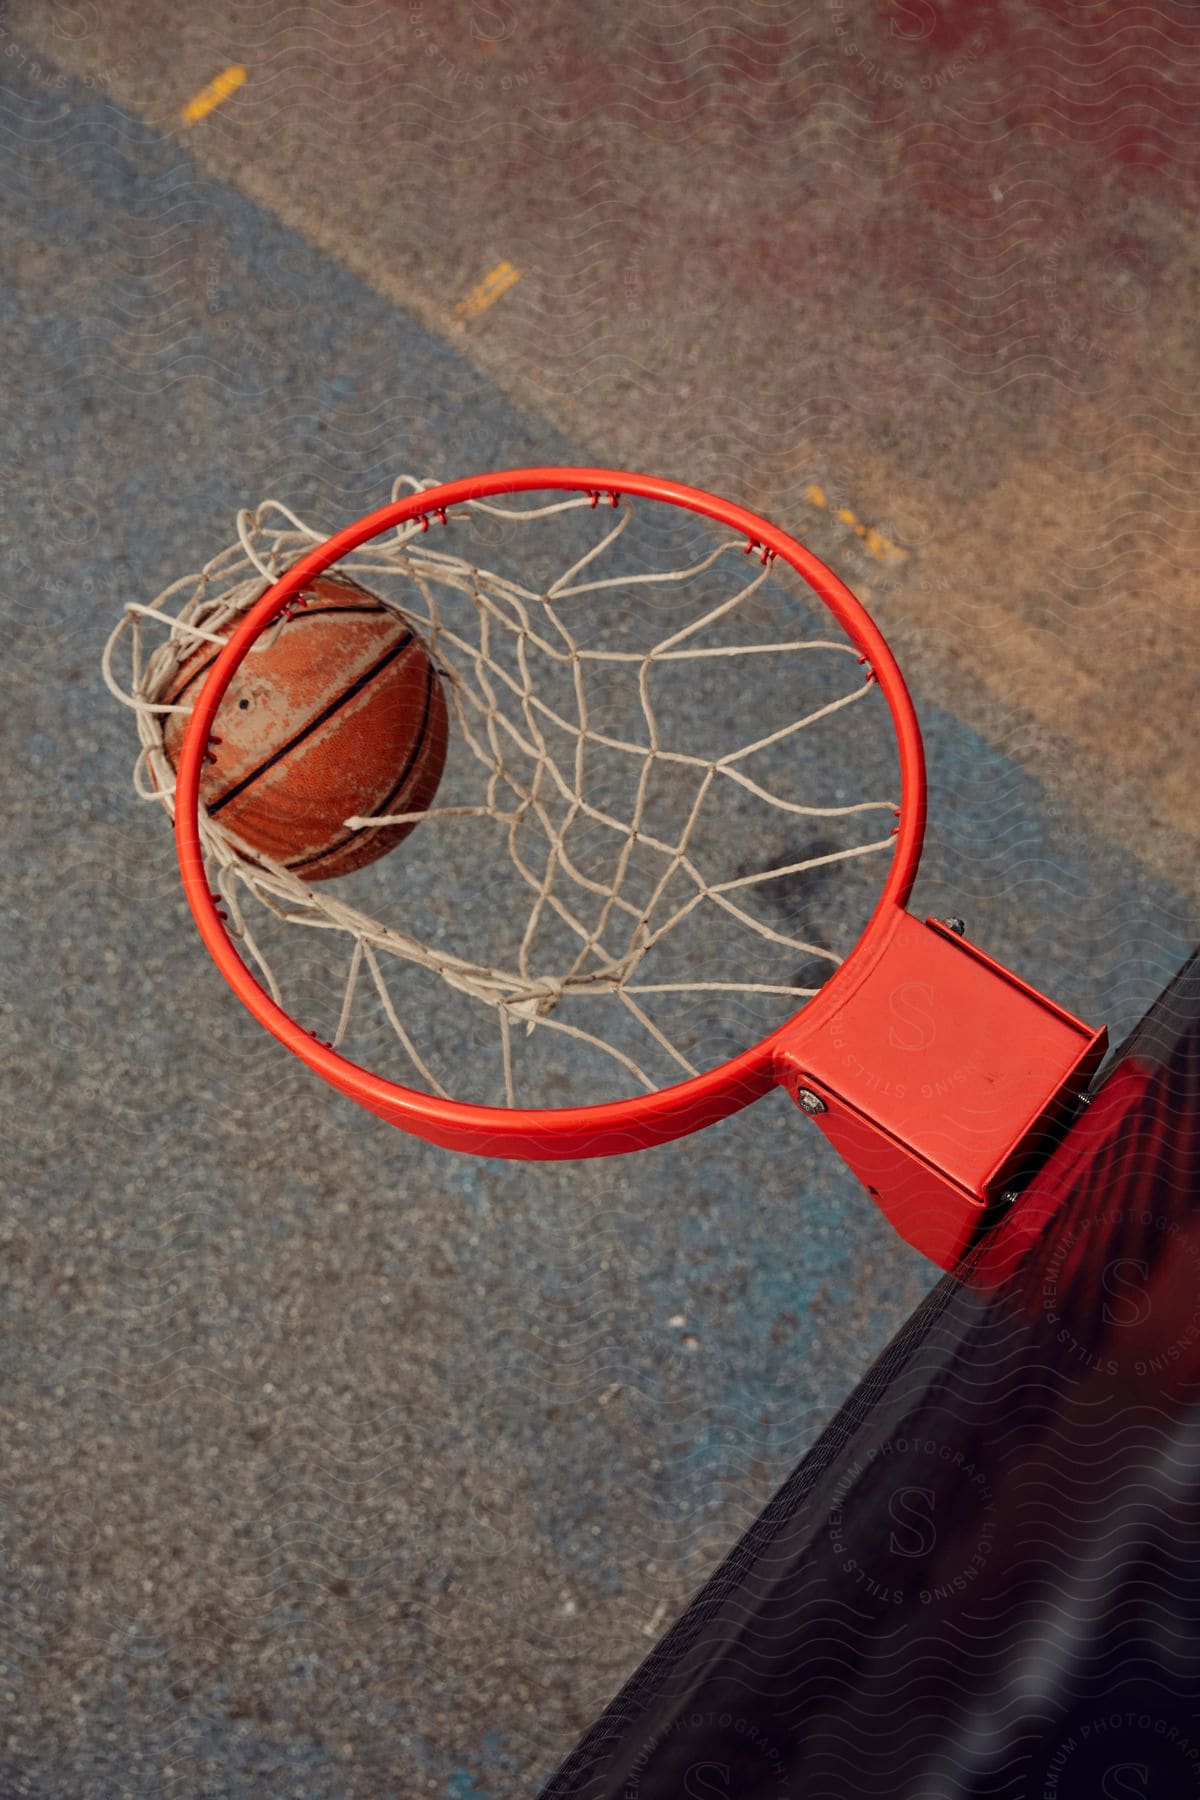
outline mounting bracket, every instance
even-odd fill
[[[1084,1024],[936,919],[921,921],[898,908],[894,927],[837,1011],[806,1030],[803,1013],[776,1049],[778,1077],[871,1193],[902,1237],[943,1268],[953,1268],[977,1235],[987,1215],[1043,1160],[1074,1113],[1106,1050],[1107,1032]]]

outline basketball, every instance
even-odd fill
[[[441,678],[424,643],[409,622],[368,591],[346,577],[322,575],[301,593],[302,604],[261,635],[238,668],[218,709],[200,791],[209,815],[248,848],[265,853],[307,882],[315,882],[346,874],[381,857],[409,834],[417,821],[378,829],[345,827],[346,818],[425,810],[433,800],[443,771],[448,741],[448,714]],[[220,651],[206,642],[184,661],[159,697],[160,703],[183,705],[198,692]],[[189,715],[164,714],[163,743],[173,769],[177,767]]]

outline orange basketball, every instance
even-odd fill
[[[218,708],[200,793],[210,815],[249,847],[266,853],[308,882],[345,874],[382,856],[412,831],[414,822],[377,830],[345,828],[346,818],[423,810],[431,804],[440,781],[447,749],[448,715],[440,676],[416,630],[376,597],[346,577],[322,575],[302,592],[303,606],[263,632],[238,668]],[[182,664],[160,701],[178,705],[199,690],[219,651],[205,643]],[[188,715],[166,714],[163,737],[168,759],[177,767]]]

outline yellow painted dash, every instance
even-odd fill
[[[907,549],[895,543],[878,530],[863,523],[850,508],[843,506],[834,509],[834,516],[842,523],[851,528],[863,542],[866,549],[880,562],[897,562],[907,560],[910,553]],[[815,483],[811,483],[804,489],[804,497],[813,505],[826,509],[830,508],[832,504],[824,489]]]
[[[508,260],[501,260],[455,308],[456,316],[464,321],[486,310],[520,279],[520,273]]]
[[[224,70],[194,96],[182,109],[181,115],[184,122],[190,124],[203,119],[241,86],[247,80],[247,70],[242,65],[231,65]]]

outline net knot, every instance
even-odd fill
[[[744,547],[744,554],[749,555],[759,551],[760,562],[765,567],[775,560],[776,552],[760,542],[759,540],[749,539]]]

